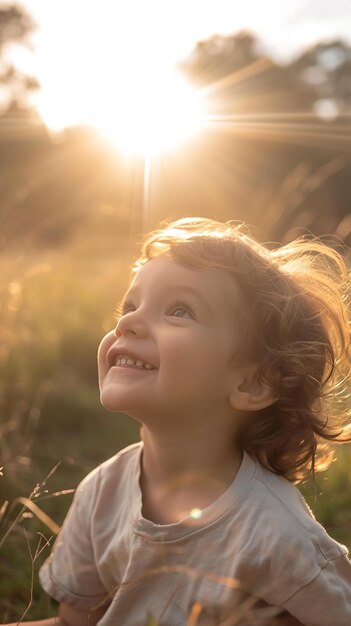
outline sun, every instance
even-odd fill
[[[69,125],[86,125],[95,129],[120,153],[149,157],[175,151],[203,130],[207,119],[205,92],[192,85],[176,68],[154,68],[153,72],[129,67],[122,72],[120,68],[115,82],[103,75],[93,91],[90,83],[86,84],[82,81],[79,97],[74,99],[68,98],[66,103],[54,98],[52,91],[45,91],[39,95],[38,109],[50,130],[59,132]],[[72,92],[69,82],[69,77],[66,77],[66,91]]]
[[[50,130],[58,132],[68,126],[78,124],[93,127],[119,152],[128,155],[135,155],[149,157],[177,150],[203,130],[207,121],[206,100],[204,92],[194,86],[175,68],[167,68],[167,71],[139,72],[126,68],[125,75],[120,71],[115,84],[109,80],[101,81],[94,91],[82,84],[79,98],[69,99],[66,103],[56,99],[48,91],[40,94],[39,111]]]
[[[61,54],[57,54],[57,23],[63,11],[46,9],[46,28],[38,32],[36,63],[36,71],[42,88],[33,95],[32,100],[46,126],[55,134],[73,126],[89,126],[101,131],[106,139],[121,153],[152,156],[177,149],[202,130],[206,121],[206,112],[204,90],[193,85],[178,68],[188,54],[180,43],[178,32],[184,27],[183,18],[178,22],[177,11],[172,17],[167,3],[155,0],[152,10],[149,3],[109,3],[108,10],[96,11],[95,3],[84,3],[78,1],[72,4],[72,14],[69,26],[64,16],[65,43]],[[153,14],[158,15],[160,20],[151,20]],[[96,39],[92,45],[92,33]],[[83,18],[82,27],[77,28]],[[160,18],[164,14],[165,22]]]
[[[180,73],[170,71],[162,76],[139,77],[118,83],[120,88],[116,97],[109,98],[102,108],[100,105],[96,113],[96,121],[92,120],[93,125],[102,131],[107,140],[119,151],[125,154],[131,154],[145,156],[152,156],[176,150],[202,130],[206,120],[205,105],[200,90],[196,90]]]

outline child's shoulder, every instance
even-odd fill
[[[114,473],[115,469],[118,468],[120,469],[126,467],[130,470],[133,465],[139,472],[140,464],[140,457],[143,445],[141,441],[134,443],[129,445],[121,450],[113,456],[102,463],[96,469],[104,475],[108,475],[110,473]]]
[[[238,563],[238,571],[245,579],[254,580],[261,594],[268,603],[283,605],[287,598],[319,578],[323,571],[327,581],[328,575],[338,577],[338,567],[342,568],[348,549],[332,539],[316,520],[297,488],[285,479],[265,469],[255,460],[245,454],[244,463],[249,470],[245,487],[232,512],[226,537],[230,536],[230,540],[234,546],[233,552]]]
[[[250,526],[261,543],[267,545],[274,544],[281,547],[290,545],[292,550],[298,549],[308,553],[316,559],[322,568],[328,561],[347,553],[347,549],[331,538],[323,527],[315,518],[311,510],[297,487],[282,477],[277,475],[261,466],[257,461],[253,461],[255,469],[242,502],[242,512],[246,519],[250,518]]]
[[[138,478],[140,470],[140,458],[142,447],[142,442],[137,442],[124,448],[89,472],[81,482],[77,489],[78,493],[88,493],[96,495],[102,491],[107,491],[113,488],[117,489],[118,486],[122,486],[133,474]]]

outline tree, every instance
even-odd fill
[[[253,34],[245,31],[229,36],[215,36],[206,41],[199,42],[190,57],[181,66],[183,70],[196,83],[203,87],[207,87],[212,105],[212,113],[226,115],[232,114],[249,115],[253,113],[257,116],[267,113],[303,112],[311,109],[315,94],[313,86],[303,82],[287,67],[276,64],[272,59],[262,55],[259,43]]]
[[[222,217],[243,220],[259,228],[263,235],[276,240],[288,240],[309,230],[317,234],[334,233],[350,243],[351,224],[348,198],[351,192],[351,128],[348,118],[324,119],[316,115],[321,98],[334,98],[338,103],[339,111],[350,111],[350,48],[342,42],[322,42],[287,65],[279,65],[273,60],[262,55],[258,41],[249,33],[245,32],[227,37],[217,36],[198,44],[182,68],[210,99],[212,119],[210,138],[195,172],[195,167],[188,173],[192,180],[193,196],[202,198],[201,215],[206,211],[212,215],[222,207]],[[205,181],[212,194],[201,194]],[[178,203],[184,207],[185,199],[178,194]],[[199,178],[202,187],[197,191],[194,184]]]
[[[8,93],[7,101],[4,108],[9,108],[14,102],[21,107],[25,106],[26,97],[29,92],[40,87],[36,77],[28,76],[17,70],[6,58],[6,49],[9,44],[18,43],[24,45],[28,45],[30,36],[35,28],[35,23],[29,14],[21,7],[15,5],[11,6],[3,5],[0,8],[0,84]]]
[[[313,86],[316,94],[315,109],[325,116],[334,117],[351,112],[351,46],[340,40],[334,40],[327,42],[321,42],[305,51],[291,65],[291,69],[301,83]]]

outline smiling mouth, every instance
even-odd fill
[[[136,359],[128,356],[118,355],[115,362],[112,367],[120,369],[132,369],[142,371],[148,371],[157,370],[154,366],[147,362],[145,362],[140,359]]]

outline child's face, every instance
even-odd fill
[[[108,410],[124,412],[147,424],[167,424],[167,428],[180,427],[191,420],[205,425],[206,419],[216,419],[220,428],[222,418],[232,418],[233,410],[229,403],[228,398],[236,371],[231,364],[242,328],[236,312],[242,303],[240,292],[231,276],[218,269],[190,269],[179,264],[166,255],[161,255],[148,262],[139,270],[124,299],[124,313],[118,323],[116,330],[106,335],[99,346],[98,360],[101,401]],[[115,365],[119,354],[132,356],[152,365],[154,369],[147,369],[135,366]]]

